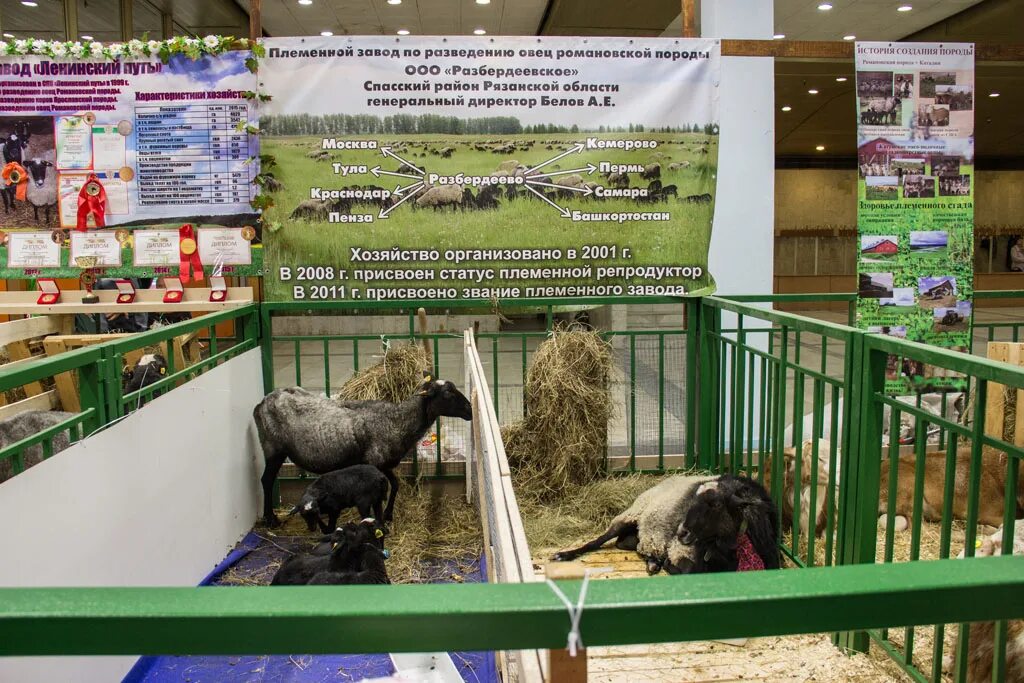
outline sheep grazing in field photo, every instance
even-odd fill
[[[324,474],[350,465],[363,463],[375,466],[384,473],[390,485],[390,496],[382,520],[391,521],[399,480],[393,471],[439,417],[456,417],[469,421],[473,417],[471,404],[451,381],[428,378],[412,396],[399,404],[371,400],[366,407],[356,407],[362,402],[350,401],[343,404],[296,387],[278,389],[266,396],[254,409],[254,417],[265,461],[265,469],[261,478],[264,494],[264,522],[271,527],[281,524],[272,510],[273,484],[286,458],[309,472]]]
[[[414,200],[415,205],[419,208],[426,208],[430,207],[437,211],[449,206],[454,207],[461,207],[465,201],[464,188],[460,185],[433,186]]]

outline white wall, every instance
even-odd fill
[[[762,57],[723,57],[719,94],[720,138],[716,200],[708,267],[716,282],[718,294],[771,294],[773,286],[775,146],[774,135],[774,60]],[[700,4],[700,31],[704,38],[771,39],[774,32],[773,2],[769,0],[702,0]],[[680,36],[681,20],[676,20],[663,35]],[[735,315],[723,314],[723,328],[735,328]],[[767,349],[767,339],[760,335],[749,340],[751,344]],[[745,321],[745,328],[757,327],[753,321]],[[727,394],[726,405],[733,403]]]
[[[0,485],[0,519],[13,520],[0,533],[4,559],[0,564],[0,586],[195,586],[254,524],[260,499],[256,459],[259,449],[252,419],[253,406],[263,397],[260,350],[252,350],[153,401],[121,422]],[[136,657],[57,657],[53,658],[0,658],[0,681],[60,683],[120,680],[135,662]]]

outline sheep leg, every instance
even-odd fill
[[[390,491],[387,505],[384,511],[382,519],[386,522],[393,522],[393,509],[399,485],[398,479],[393,470],[394,469],[390,469],[383,472],[388,480]]]
[[[621,522],[614,522],[604,534],[593,540],[577,548],[559,552],[552,556],[552,561],[571,561],[584,554],[591,552],[600,548],[611,539],[617,537],[621,538],[637,534],[637,527],[636,523],[629,523]]]
[[[286,458],[283,454],[265,457],[265,470],[261,478],[261,482],[263,487],[264,501],[264,522],[267,527],[274,528],[280,526],[281,523],[276,516],[273,509],[273,485],[282,466]]]
[[[375,501],[374,501],[373,505],[374,519],[383,521],[383,505],[384,497],[383,495]]]

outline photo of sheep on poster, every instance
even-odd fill
[[[932,311],[934,322],[933,331],[937,333],[960,331],[966,331],[970,322],[972,306],[970,302],[961,301],[956,303],[955,307],[941,307],[937,308]]]
[[[916,175],[904,176],[903,189],[903,194],[905,199],[912,199],[935,198],[935,178],[930,176]]]
[[[937,85],[935,88],[935,105],[947,105],[951,111],[970,111],[974,109],[973,94],[973,87],[968,85]]]
[[[957,175],[955,176],[940,176],[938,182],[939,196],[969,196],[971,192],[970,182],[972,177],[968,175]]]
[[[0,222],[6,227],[46,229],[58,226],[57,203],[57,174],[55,163],[54,118],[38,116],[10,117],[0,117],[0,147],[2,151],[3,163],[0,175],[0,200],[3,206]]]
[[[890,97],[894,94],[893,87],[893,76],[892,72],[884,71],[858,71],[856,76],[857,84],[857,93],[859,97],[866,98]]]
[[[936,94],[936,87],[940,85],[956,85],[956,74],[952,72],[922,72],[920,75],[920,83],[919,98],[930,99],[935,98]]]

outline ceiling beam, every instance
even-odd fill
[[[722,39],[721,44],[721,55],[727,56],[773,57],[785,61],[802,61],[806,60],[848,62],[854,59],[854,43],[849,41],[803,41]],[[1001,63],[1014,62],[1024,64],[1024,44],[975,44],[975,63]]]

